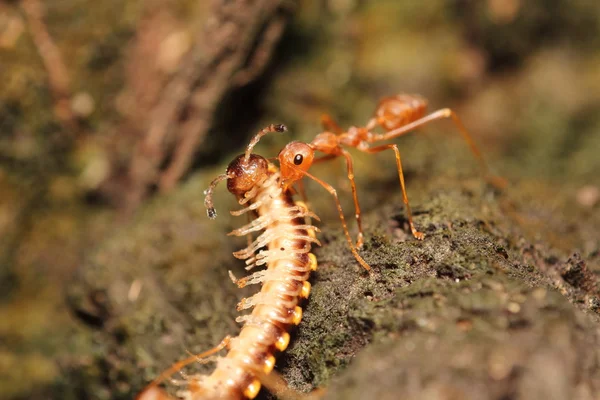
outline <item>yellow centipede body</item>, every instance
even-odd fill
[[[320,244],[314,234],[317,229],[310,222],[310,218],[317,218],[303,203],[294,203],[291,192],[283,187],[278,169],[261,156],[251,154],[237,157],[229,166],[226,174],[216,179],[207,192],[206,204],[211,217],[216,216],[210,195],[217,182],[227,179],[227,186],[244,208],[231,214],[238,215],[253,213],[256,218],[248,224],[233,231],[231,235],[242,236],[262,232],[247,247],[234,253],[236,257],[245,260],[247,270],[263,266],[267,267],[238,280],[230,273],[232,280],[240,287],[253,284],[261,284],[261,290],[253,296],[241,300],[238,304],[238,310],[252,309],[251,313],[239,316],[236,321],[244,324],[238,336],[230,339],[227,345],[227,355],[214,357],[217,365],[211,375],[188,376],[187,388],[178,393],[183,399],[224,400],[253,399],[261,389],[260,375],[270,373],[275,365],[274,352],[286,350],[290,340],[289,329],[301,322],[302,310],[299,305],[301,299],[307,298],[310,292],[309,275],[316,267],[316,257],[310,252],[312,243]],[[167,398],[163,391],[158,397],[156,385],[152,385],[140,395],[140,399],[153,398]]]

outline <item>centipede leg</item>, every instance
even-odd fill
[[[251,246],[253,241],[253,237],[251,233],[247,233],[246,235],[247,241],[247,247]],[[252,215],[249,213],[247,213],[247,222],[249,225],[252,221]]]
[[[183,360],[178,361],[160,375],[144,388],[136,398],[136,400],[162,399],[166,399],[170,398],[165,392],[158,388],[158,385],[170,377],[170,376],[184,367],[195,362],[203,362],[201,361],[217,353],[229,345],[231,338],[228,334],[218,345],[211,349],[202,353],[193,355]],[[160,396],[158,397],[152,397],[154,396]]]
[[[369,153],[377,153],[388,149],[392,149],[394,151],[395,155],[398,173],[403,197],[403,201],[406,207],[407,218],[408,218],[410,228],[413,235],[416,239],[421,240],[424,238],[424,234],[416,230],[413,222],[411,209],[409,203],[408,197],[406,191],[404,178],[401,161],[400,153],[397,145],[393,144],[388,144],[371,148],[363,145],[358,147],[358,149],[364,152]]]
[[[141,393],[136,396],[135,400],[176,400],[174,397],[170,396],[167,392],[160,388],[156,386],[152,386],[144,389]]]
[[[321,398],[325,395],[325,389],[316,389],[309,393],[305,393],[299,392],[289,387],[288,383],[285,380],[278,372],[273,370],[268,375],[263,373],[259,377],[261,382],[269,391],[272,394],[281,400],[317,400]]]
[[[484,175],[487,181],[498,189],[502,189],[508,185],[505,179],[491,174],[489,168],[476,144],[459,117],[452,109],[445,108],[433,112],[422,118],[408,124],[382,134],[372,135],[369,141],[371,143],[396,138],[433,121],[437,120],[450,118],[468,145],[484,172]]]

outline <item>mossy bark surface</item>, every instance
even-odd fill
[[[499,194],[477,178],[455,181],[437,179],[417,186],[416,223],[427,235],[424,241],[416,241],[407,230],[400,194],[391,192],[389,199],[365,216],[367,240],[361,253],[374,270],[370,275],[355,262],[340,231],[338,222],[333,218],[322,224],[322,247],[315,249],[320,266],[311,279],[313,289],[289,349],[278,357],[277,368],[294,388],[305,391],[318,387],[327,387],[326,398],[434,398],[593,398],[600,393],[599,291],[595,275],[578,256],[557,251],[544,239],[532,241],[523,231],[524,207],[508,198],[517,188]],[[207,220],[198,195],[207,180],[199,176],[174,196],[151,206],[136,225],[109,241],[83,268],[79,282],[70,290],[73,308],[97,325],[98,362],[105,363],[107,376],[92,378],[108,385],[112,397],[122,388],[123,399],[187,352],[200,352],[215,345],[227,334],[236,334],[234,304],[253,289],[239,290],[229,281],[226,272],[229,268],[241,276],[241,264],[227,253],[237,246],[224,234],[240,219],[226,215],[226,194],[220,194],[217,203],[221,212],[216,222]],[[561,218],[546,221],[547,227],[559,227],[564,224]]]

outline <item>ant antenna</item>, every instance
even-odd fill
[[[254,147],[265,134],[272,132],[287,132],[287,127],[282,124],[271,124],[264,128],[256,134],[247,147],[244,158],[244,163],[247,163],[249,161],[250,155]]]
[[[204,204],[207,210],[207,214],[210,219],[215,219],[217,215],[212,198],[213,192],[218,183],[229,178],[229,174],[222,174],[215,178],[210,184],[208,188],[204,191],[205,197]]]

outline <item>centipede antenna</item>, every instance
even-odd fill
[[[228,174],[222,174],[215,178],[210,184],[208,188],[204,191],[205,197],[204,204],[207,210],[207,214],[210,219],[215,219],[217,215],[212,198],[213,192],[218,183],[229,178]]]
[[[248,162],[251,153],[254,147],[265,134],[272,132],[287,132],[287,127],[282,124],[271,124],[264,128],[255,135],[247,147],[244,158],[244,162]]]

